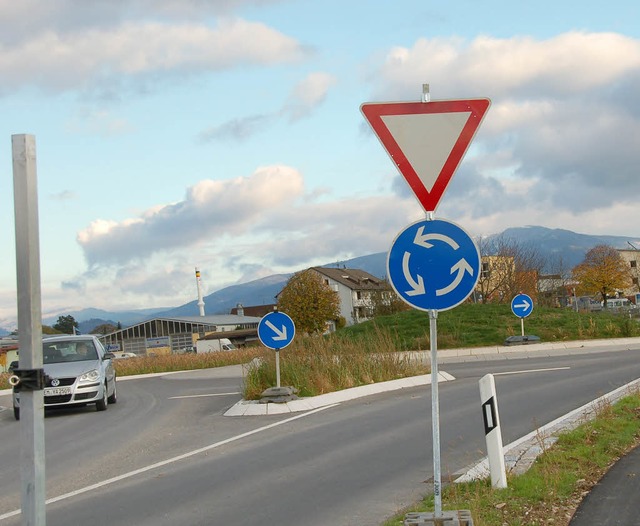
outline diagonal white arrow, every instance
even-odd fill
[[[466,260],[467,259],[461,258],[451,269],[451,274],[457,272],[455,279],[448,286],[441,289],[436,290],[436,296],[441,296],[446,294],[452,291],[459,285],[463,278],[466,271],[473,277],[473,270]]]
[[[410,253],[406,250],[403,257],[403,270],[404,276],[406,280],[413,289],[406,291],[406,295],[413,296],[421,294],[425,294],[425,290],[423,278],[419,274],[417,277],[417,281],[412,278],[409,268]]]
[[[421,246],[425,248],[430,248],[434,245],[428,241],[438,240],[445,242],[455,250],[456,250],[460,247],[457,242],[451,238],[445,235],[436,233],[424,234],[424,226],[421,226],[417,231],[414,240],[414,244]]]
[[[267,320],[266,319],[265,324],[277,334],[277,336],[274,336],[273,339],[275,341],[279,341],[286,340],[287,338],[287,329],[285,325],[282,326],[282,330],[278,329],[271,321]]]
[[[528,300],[522,299],[523,303],[515,305],[517,304],[514,304],[513,307],[515,308],[523,308],[524,310],[528,310],[531,304],[527,301]]]

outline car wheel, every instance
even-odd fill
[[[15,420],[20,420],[20,411],[19,407],[13,407],[13,409]]]
[[[114,377],[113,387],[113,391],[112,395],[107,398],[109,404],[113,404],[117,403],[117,384],[115,379]]]
[[[106,381],[103,390],[103,394],[102,399],[96,402],[96,410],[99,411],[105,411],[107,408],[108,403],[107,390],[107,386]]]

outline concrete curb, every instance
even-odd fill
[[[224,416],[254,416],[284,414],[309,410],[336,404],[346,401],[375,394],[406,388],[431,384],[431,374],[423,375],[361,386],[325,394],[282,403],[261,403],[257,401],[249,401],[243,400],[237,403],[224,413]],[[438,383],[454,380],[453,376],[441,370],[438,374]]]

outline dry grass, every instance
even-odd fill
[[[298,388],[300,396],[312,396],[368,384],[427,373],[429,369],[425,365],[417,363],[405,354],[396,352],[396,345],[388,332],[377,330],[364,340],[345,339],[338,336],[297,338],[291,345],[280,351],[281,385]],[[253,363],[249,368],[245,383],[245,399],[257,399],[265,389],[276,385],[275,351],[266,351],[259,362]]]

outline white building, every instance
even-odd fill
[[[372,318],[375,295],[393,294],[389,286],[385,281],[359,269],[312,267],[311,270],[319,274],[325,283],[338,293],[340,304],[340,314],[346,321],[346,325],[352,325]]]

